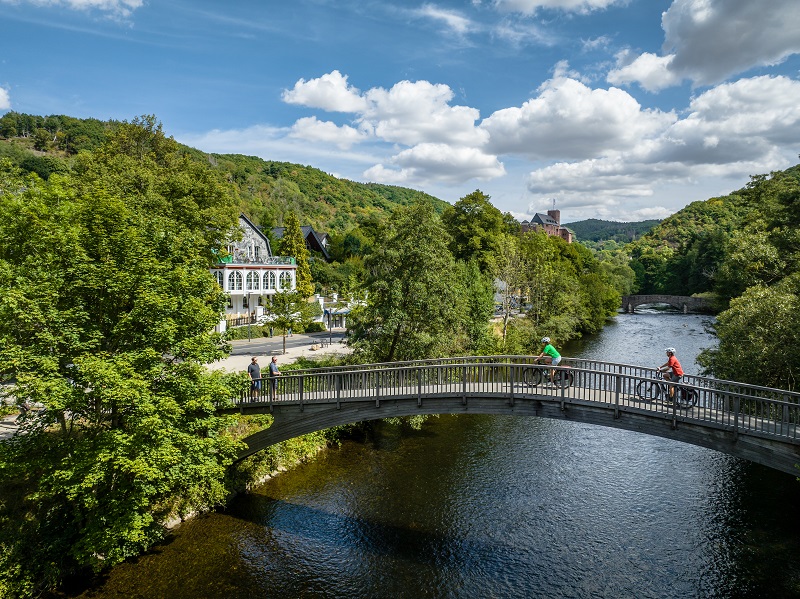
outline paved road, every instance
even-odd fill
[[[249,340],[236,340],[231,342],[232,348],[231,356],[250,355],[269,355],[275,352],[283,352],[283,337],[277,335],[271,338],[260,337]],[[345,337],[344,329],[339,331],[305,334],[295,334],[286,337],[286,344],[287,354],[291,350],[304,349],[313,344],[320,344],[332,340],[332,344],[340,344]]]

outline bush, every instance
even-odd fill
[[[244,326],[227,329],[224,336],[227,341],[261,337],[269,335],[268,327],[263,325],[251,325],[249,326]]]
[[[327,330],[323,322],[318,322],[314,321],[306,324],[304,333],[308,333],[323,332]]]

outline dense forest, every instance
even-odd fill
[[[267,230],[284,224],[284,217],[290,212],[300,215],[304,224],[333,235],[344,235],[360,223],[376,218],[385,218],[397,205],[408,205],[416,201],[429,202],[439,214],[449,204],[428,194],[407,188],[373,183],[365,184],[337,178],[313,167],[265,160],[250,156],[226,154],[207,154],[179,144],[180,151],[199,163],[207,163],[234,187],[240,211]],[[120,127],[121,123],[115,121],[103,122],[93,119],[78,119],[61,115],[39,116],[8,112],[0,118],[0,157],[8,157],[13,164],[28,172],[35,172],[46,181],[52,173],[65,173],[73,166],[79,151],[90,151],[100,146],[108,135]]]
[[[620,222],[595,219],[589,219],[568,223],[564,225],[571,230],[579,241],[587,246],[593,243],[610,241],[620,244],[632,242],[648,232],[661,222],[660,220],[650,220],[634,222]]]

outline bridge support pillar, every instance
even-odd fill
[[[682,310],[684,314],[687,314],[688,312],[688,306],[685,302],[682,307]]]

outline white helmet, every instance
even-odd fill
[[[669,354],[675,354],[676,352],[675,348],[669,347],[665,349],[665,352]]]
[[[549,337],[544,337],[541,339],[541,343],[547,344],[551,341]]]

